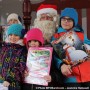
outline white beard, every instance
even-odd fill
[[[56,25],[54,21],[51,21],[47,20],[41,21],[37,19],[35,19],[34,23],[34,27],[39,28],[40,28],[43,33],[44,39],[45,41],[49,43],[51,39],[51,38],[55,32],[56,28]]]

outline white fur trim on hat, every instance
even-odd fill
[[[37,11],[37,16],[44,13],[49,13],[57,15],[57,11],[55,9],[51,8],[44,8]]]
[[[12,19],[14,19],[18,21],[18,24],[22,24],[21,23],[18,18],[18,15],[15,13],[10,14],[7,18],[7,23]]]

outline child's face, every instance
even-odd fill
[[[40,42],[36,40],[32,40],[28,42],[28,46],[31,47],[39,47],[40,46]]]
[[[72,19],[68,17],[65,17],[61,18],[61,24],[62,28],[66,29],[64,30],[69,30],[73,28],[73,24],[74,24]]]
[[[15,19],[11,19],[11,21],[10,19],[8,23],[9,25],[13,24],[17,24],[19,22]]]
[[[16,35],[12,34],[10,34],[8,38],[9,38],[10,43],[17,43],[20,39],[20,37]]]

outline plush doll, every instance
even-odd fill
[[[66,59],[63,60],[66,62],[68,63],[66,64],[76,65],[85,61],[86,59],[87,61],[88,55],[85,51],[81,50],[76,50],[75,47],[71,46],[70,46],[67,44],[63,46],[64,51],[65,49],[66,55]]]

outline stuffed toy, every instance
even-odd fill
[[[63,50],[64,49],[66,54],[66,58],[64,60],[67,64],[76,65],[85,61],[86,59],[87,61],[88,55],[85,51],[81,50],[76,50],[75,47],[71,46],[70,46],[67,44],[63,46]]]

